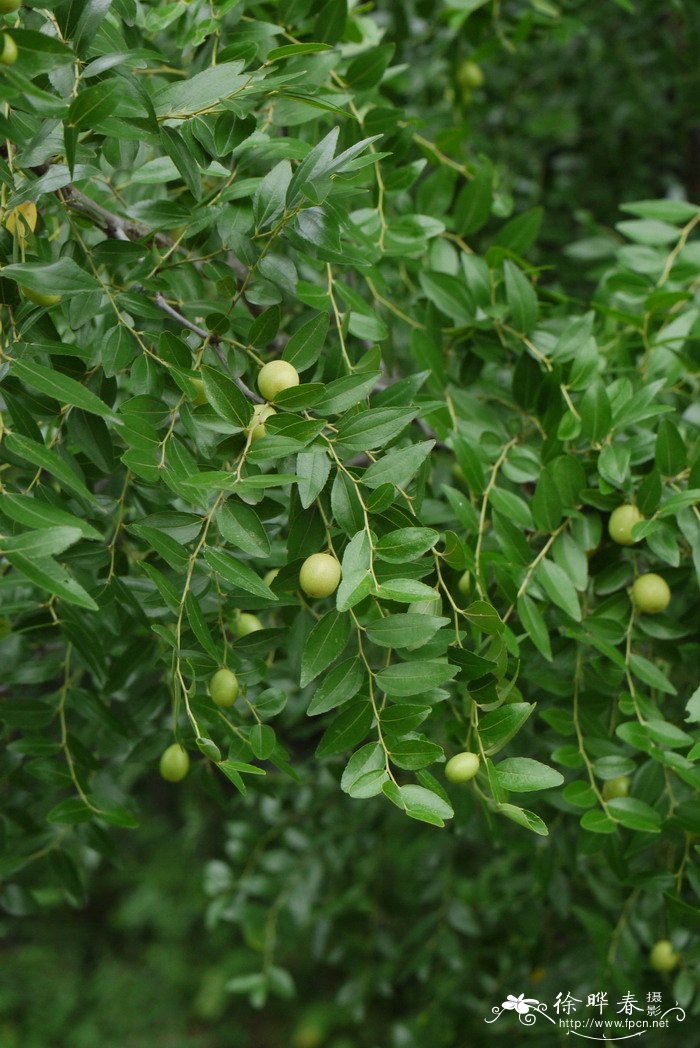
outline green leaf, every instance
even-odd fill
[[[94,503],[95,499],[91,492],[86,488],[82,480],[58,453],[35,441],[13,432],[7,435],[4,442],[7,450],[24,460],[50,473],[60,481],[66,488],[90,503]]]
[[[64,257],[53,263],[37,262],[7,265],[0,272],[4,278],[16,281],[19,285],[34,291],[65,296],[72,296],[101,290],[101,285],[96,279],[81,268],[70,258]]]
[[[421,694],[452,680],[458,671],[458,667],[436,660],[425,660],[390,664],[375,675],[378,687],[391,697],[403,697]]]
[[[345,660],[329,671],[318,687],[307,709],[307,716],[316,716],[342,705],[357,694],[365,680],[365,672],[358,656]]]
[[[392,782],[386,782],[383,787],[383,792],[396,806],[400,808],[411,818],[439,827],[443,827],[446,819],[454,817],[454,811],[447,801],[432,791],[422,786],[410,784],[398,787]]]
[[[90,807],[79,797],[71,797],[64,800],[50,810],[46,817],[47,821],[52,824],[60,824],[71,825],[89,821],[94,817],[94,813]]]
[[[334,719],[324,733],[316,750],[316,756],[321,757],[327,756],[342,752],[353,747],[363,740],[369,731],[372,721],[372,707],[367,699],[359,699],[348,703],[345,707]]]
[[[536,293],[531,284],[518,267],[507,259],[504,263],[504,272],[506,296],[511,312],[515,328],[521,333],[528,334],[534,326],[538,317],[538,302]]]
[[[161,125],[160,132],[161,144],[179,172],[193,197],[198,201],[201,197],[202,188],[199,169],[193,156],[182,138],[174,128]]]
[[[63,526],[77,529],[85,539],[101,541],[102,536],[92,525],[68,512],[49,503],[38,495],[24,495],[5,491],[2,496],[2,512],[13,520],[30,528],[37,529],[55,526]]]
[[[419,277],[422,288],[426,296],[440,311],[460,325],[469,325],[474,321],[476,309],[472,296],[464,281],[449,274],[441,273],[420,273]]]
[[[342,562],[342,579],[336,595],[336,606],[339,611],[345,611],[354,606],[370,593],[372,586],[371,568],[372,554],[367,533],[363,530],[354,535],[344,552]]]
[[[328,667],[342,652],[346,646],[351,632],[351,623],[350,616],[336,611],[330,611],[317,622],[309,635],[305,644],[302,658],[300,684],[303,688]]]
[[[360,54],[352,60],[345,74],[345,78],[355,91],[364,91],[370,89],[380,82],[388,65],[394,53],[394,44],[376,46]]]
[[[484,751],[490,755],[494,754],[504,747],[517,733],[525,723],[535,708],[534,704],[523,702],[507,704],[484,715],[479,722],[479,734]]]
[[[366,626],[367,637],[373,643],[382,647],[393,648],[417,648],[428,642],[440,628],[449,624],[450,620],[439,616],[410,613],[388,615]]]
[[[404,430],[407,425],[416,417],[417,411],[405,408],[388,408],[384,409],[370,409],[341,420],[338,428],[337,442],[351,450],[365,450],[378,448],[386,444]]]
[[[218,664],[221,660],[221,651],[214,641],[208,624],[203,614],[199,602],[190,592],[185,599],[185,609],[190,626],[197,639],[204,649]]]
[[[536,573],[538,580],[551,600],[567,614],[576,621],[581,621],[581,611],[578,596],[574,586],[569,577],[560,566],[546,558],[541,561]]]
[[[591,811],[587,811],[582,817],[580,821],[581,827],[589,832],[608,834],[616,832],[616,822],[599,809],[596,809]]]
[[[540,652],[548,661],[552,661],[552,654],[548,631],[543,617],[534,601],[527,594],[523,594],[517,598],[517,610],[519,619],[533,642]]]
[[[436,590],[417,580],[400,578],[383,581],[377,589],[377,596],[381,599],[395,601],[403,603],[410,603],[435,600],[438,596]]]
[[[376,546],[376,554],[379,559],[395,563],[406,563],[416,559],[435,546],[439,538],[438,532],[428,528],[416,528],[408,527],[389,532],[380,539]]]
[[[354,406],[367,397],[380,377],[380,372],[374,372],[353,376],[346,376],[332,381],[327,384],[324,397],[314,405],[315,414],[330,415],[338,414]]]
[[[301,504],[306,510],[314,502],[324,487],[329,477],[331,466],[330,458],[325,450],[319,447],[312,447],[310,450],[298,453],[296,460],[296,471],[298,478],[298,488]]]
[[[487,222],[491,214],[493,203],[493,173],[491,164],[487,162],[480,164],[473,177],[461,190],[457,198],[455,206],[455,219],[458,232],[465,237],[479,231]]]
[[[104,118],[112,114],[114,110],[120,85],[114,80],[106,80],[95,85],[82,89],[70,104],[66,120],[67,124],[80,130],[93,129],[99,127]]]
[[[666,694],[676,694],[676,689],[657,666],[643,656],[636,654],[632,654],[629,661],[632,672],[636,677],[652,687]]]
[[[379,794],[388,778],[386,769],[384,752],[379,744],[373,743],[368,743],[353,754],[345,768],[341,780],[341,789],[356,799],[365,799]]]
[[[223,578],[235,586],[264,600],[277,601],[277,597],[272,591],[246,563],[225,552],[207,547],[204,552],[204,557],[209,566]]]
[[[300,372],[305,370],[314,364],[322,351],[329,327],[329,318],[327,314],[318,314],[295,331],[288,340],[283,353],[283,359],[291,363]]]
[[[698,214],[698,207],[688,201],[673,199],[661,199],[659,200],[650,200],[627,202],[620,205],[620,209],[641,217],[682,224],[686,224]]]
[[[591,384],[586,391],[580,403],[579,408],[581,419],[581,434],[594,443],[601,442],[608,434],[611,425],[612,417],[611,405],[605,388],[599,380]]]
[[[367,487],[376,488],[385,483],[392,483],[397,487],[406,489],[416,473],[433,449],[435,442],[431,440],[419,443],[406,448],[391,450],[367,468],[362,478],[362,483]]]
[[[254,724],[250,731],[249,738],[250,745],[255,757],[259,760],[268,760],[274,751],[277,743],[275,732],[271,726],[262,724]]]
[[[35,585],[71,604],[94,611],[98,610],[98,605],[84,588],[69,574],[65,568],[50,557],[31,557],[9,551],[4,554],[9,563]]]
[[[543,469],[539,477],[531,503],[534,521],[539,531],[551,533],[557,528],[561,520],[563,509],[560,493],[560,488],[549,469]]]
[[[498,805],[498,812],[527,829],[541,836],[547,836],[549,832],[547,826],[539,816],[532,812],[510,804],[502,803]]]
[[[614,819],[627,828],[638,831],[655,833],[660,831],[662,822],[661,815],[645,802],[635,798],[627,797],[615,798],[608,801],[608,810]]]
[[[482,600],[472,601],[463,613],[473,625],[484,632],[490,635],[501,633],[503,629],[503,624],[496,610],[489,602]]]
[[[267,557],[270,553],[270,541],[265,528],[254,509],[242,502],[234,498],[229,498],[218,510],[216,516],[217,527],[224,539],[252,556]]]
[[[687,458],[686,445],[674,423],[669,419],[662,419],[659,424],[655,447],[655,463],[662,476],[675,477],[685,469]]]
[[[153,98],[153,106],[160,117],[176,117],[185,118],[206,110],[218,107],[222,99],[227,98],[241,90],[247,79],[247,75],[241,75],[243,62],[235,61],[211,66],[203,71],[185,79],[172,82],[159,90]]]
[[[273,224],[283,213],[285,206],[286,198],[292,175],[291,165],[288,160],[282,160],[263,178],[257,190],[253,200],[253,212],[257,228],[264,228]]]
[[[694,723],[700,723],[700,685],[693,693],[688,700],[685,707],[687,712],[686,721]]]
[[[444,752],[442,747],[432,742],[425,737],[414,732],[410,732],[399,739],[388,734],[385,739],[392,763],[399,768],[406,770],[420,770],[437,761],[444,760]]]
[[[113,419],[112,411],[102,400],[79,382],[62,373],[32,361],[12,360],[12,371],[22,382],[58,401],[63,405],[70,405],[100,416]]]
[[[327,43],[315,42],[305,42],[305,43],[286,45],[271,49],[267,55],[267,61],[272,63],[288,57],[294,57],[299,55],[308,54],[329,50],[331,46]]]
[[[229,377],[209,366],[205,366],[201,369],[207,399],[217,414],[225,420],[242,429],[248,425],[252,416],[252,405]]]
[[[509,758],[499,762],[495,769],[499,783],[506,790],[512,792],[527,792],[551,788],[561,785],[564,780],[563,776],[556,770],[536,760],[529,758]]]
[[[0,537],[0,552],[4,555],[8,553],[19,553],[31,559],[39,559],[60,553],[81,539],[82,535],[80,529],[74,527],[58,526],[30,532],[25,532],[19,535]]]

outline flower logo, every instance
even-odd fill
[[[540,1002],[535,999],[525,998],[525,994],[521,994],[517,997],[508,994],[506,1001],[502,1002],[501,1007],[505,1010],[513,1010],[520,1014],[528,1014],[531,1006],[537,1006]]]

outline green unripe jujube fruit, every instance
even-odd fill
[[[273,401],[280,392],[298,385],[300,381],[298,372],[294,366],[283,360],[276,360],[266,363],[260,370],[257,381],[260,394],[268,401]]]
[[[475,777],[479,770],[480,764],[480,760],[478,754],[471,752],[465,751],[457,754],[448,761],[445,767],[445,776],[451,783],[463,783],[468,781]]]
[[[651,967],[657,972],[666,973],[671,971],[676,967],[680,960],[679,956],[674,950],[672,944],[669,940],[660,940],[655,943],[650,952],[649,959]]]
[[[318,553],[312,555],[305,560],[300,571],[299,580],[301,588],[309,597],[322,598],[332,595],[338,587],[341,577],[341,565],[335,557],[326,553]]]
[[[610,516],[608,524],[608,531],[612,540],[621,545],[633,545],[637,540],[632,537],[632,529],[635,524],[644,519],[643,515],[636,506],[629,504],[616,507]]]
[[[209,694],[216,705],[222,707],[230,707],[234,705],[239,693],[239,684],[236,675],[230,670],[226,668],[222,668],[215,673],[212,677],[209,684]]]
[[[646,573],[637,578],[632,587],[632,600],[636,608],[641,612],[655,614],[664,611],[667,607],[671,598],[671,592],[667,583],[662,577],[654,573]]]
[[[2,35],[2,50],[0,53],[0,64],[7,66],[13,65],[16,61],[18,56],[18,50],[14,39],[4,32]]]
[[[22,5],[22,0],[0,0],[0,15],[3,15],[12,13],[19,9]]]
[[[233,632],[239,638],[244,637],[254,632],[262,630],[264,627],[258,618],[254,615],[250,613],[238,613],[235,617],[233,624]]]
[[[173,782],[181,781],[187,774],[189,767],[189,757],[187,751],[176,742],[167,748],[163,753],[161,757],[159,766],[161,775],[166,781]]]
[[[203,405],[207,403],[207,400],[204,383],[201,378],[195,377],[190,380],[194,386],[196,391],[193,402],[197,406]]]
[[[484,74],[482,68],[475,62],[471,60],[465,60],[459,67],[457,74],[457,81],[462,88],[475,89],[484,85]]]
[[[48,307],[56,304],[62,300],[60,295],[45,293],[21,286],[20,290],[24,297],[35,304]]]
[[[321,1048],[324,1042],[324,1033],[323,1028],[312,1020],[303,1020],[292,1036],[292,1048]]]
[[[603,786],[602,793],[604,799],[608,800],[616,798],[625,797],[629,794],[630,780],[628,776],[620,776],[606,781]]]
[[[275,409],[268,404],[261,404],[254,407],[251,419],[248,428],[250,432],[251,442],[255,442],[266,435],[265,421],[270,417],[276,414]]]
[[[469,571],[465,571],[461,576],[458,582],[458,589],[461,594],[465,596],[469,595],[471,588],[471,576]]]
[[[268,571],[263,578],[264,583],[270,587],[279,573],[279,569],[273,568]]]

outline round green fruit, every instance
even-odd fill
[[[473,89],[482,87],[484,83],[484,74],[480,66],[475,62],[471,60],[465,60],[460,66],[457,72],[457,80],[462,88]]]
[[[38,305],[47,307],[52,306],[61,301],[61,296],[37,291],[29,288],[20,287],[21,292],[25,298]]]
[[[187,774],[189,767],[189,757],[185,749],[176,743],[168,747],[163,753],[160,759],[160,774],[166,781],[173,782],[181,781]]]
[[[239,638],[244,637],[254,632],[262,630],[264,628],[261,622],[256,616],[250,613],[238,613],[234,619],[233,628],[234,634]]]
[[[620,545],[632,545],[637,541],[632,534],[633,526],[644,519],[643,515],[636,506],[629,504],[617,507],[610,516],[608,524],[608,531],[611,539]]]
[[[471,588],[471,576],[469,571],[465,571],[460,578],[458,582],[458,589],[461,594],[465,596],[469,595]]]
[[[667,583],[662,577],[654,573],[648,573],[640,576],[636,579],[632,587],[632,600],[638,611],[651,614],[655,614],[664,611],[667,607],[671,598],[671,592]]]
[[[0,0],[0,15],[3,15],[12,13],[19,9],[22,5],[22,0]]]
[[[207,400],[204,383],[201,378],[195,377],[190,380],[195,388],[196,392],[193,399],[196,406],[200,406],[206,404]]]
[[[279,569],[274,569],[270,569],[265,575],[263,579],[264,583],[270,587],[279,573]]]
[[[265,364],[261,369],[258,376],[258,388],[262,396],[268,401],[272,401],[283,391],[298,385],[300,381],[298,371],[285,360],[275,360]]]
[[[239,693],[239,684],[236,675],[230,670],[226,668],[222,668],[215,673],[212,677],[209,684],[209,694],[216,705],[222,707],[230,707],[234,705]]]
[[[0,54],[0,64],[7,66],[13,65],[16,61],[18,56],[18,50],[14,39],[7,34],[3,33],[2,36],[3,48]]]
[[[261,404],[254,407],[249,427],[251,442],[255,442],[265,436],[267,431],[264,423],[270,417],[276,414],[275,409],[268,404]]]
[[[630,780],[628,776],[620,776],[606,781],[603,786],[602,795],[605,800],[609,800],[628,796],[630,787]]]
[[[475,777],[479,770],[480,764],[480,760],[477,754],[472,752],[464,751],[453,756],[447,763],[445,767],[445,776],[451,783],[463,783],[468,781]]]
[[[292,1048],[320,1048],[324,1041],[324,1032],[322,1027],[313,1020],[303,1020],[294,1033],[292,1037]]]
[[[338,587],[341,577],[341,565],[335,557],[326,553],[318,553],[312,555],[305,560],[300,571],[299,579],[300,585],[306,595],[316,598],[323,598],[331,595]]]
[[[673,949],[672,943],[668,940],[658,940],[650,951],[649,959],[651,967],[657,972],[666,973],[671,972],[678,964],[680,959],[679,956]]]

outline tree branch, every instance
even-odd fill
[[[168,303],[162,293],[157,292],[154,298],[154,303],[174,320],[204,340],[208,340],[225,368],[229,370],[227,358],[216,336],[195,324]],[[244,395],[255,403],[264,403],[264,399],[250,389],[240,377],[233,375],[233,380]]]

